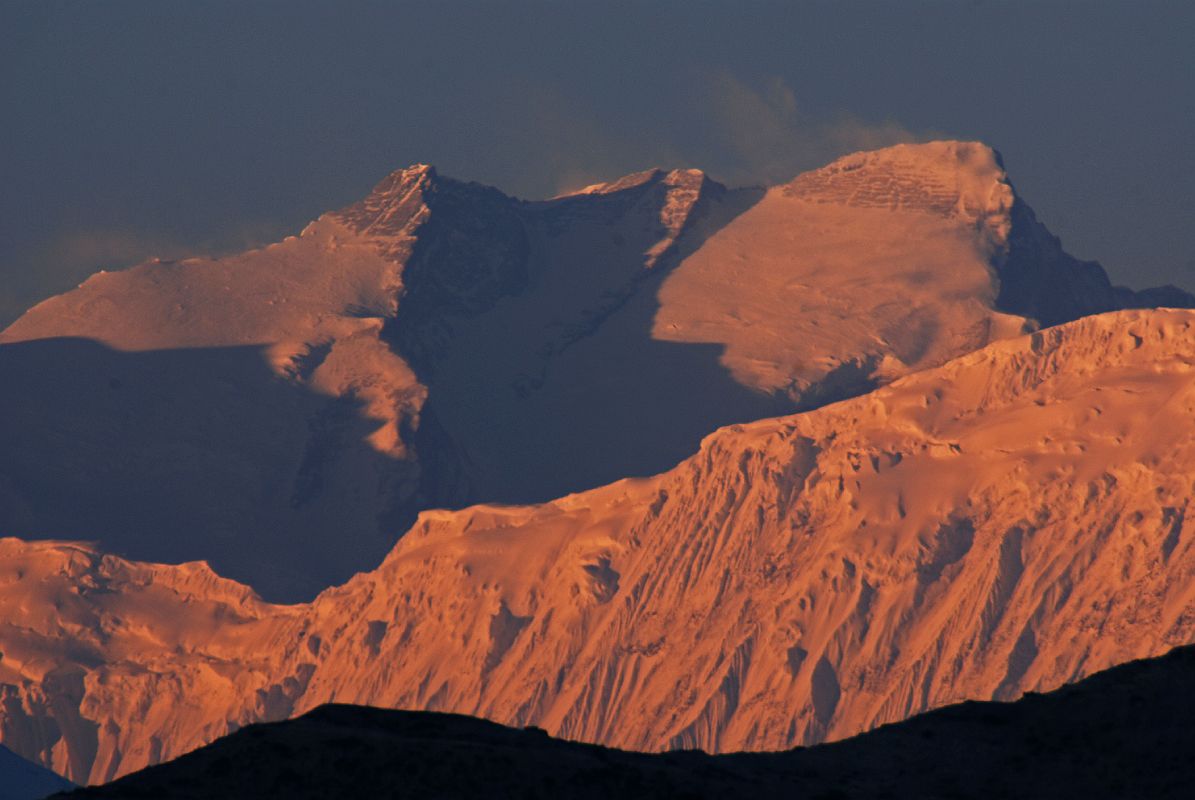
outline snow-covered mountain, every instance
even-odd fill
[[[0,335],[0,531],[26,538],[86,538],[130,559],[171,562],[205,559],[221,574],[250,584],[273,600],[305,599],[378,563],[420,510],[482,502],[534,502],[667,468],[695,450],[702,436],[722,425],[789,413],[855,394],[1034,326],[1137,303],[1187,304],[1193,299],[1174,289],[1141,296],[1111,287],[1099,266],[1071,260],[1014,193],[994,151],[976,143],[940,142],[858,154],[774,188],[728,190],[696,171],[648,171],[548,201],[526,202],[416,166],[393,173],[361,202],[319,218],[294,238],[237,256],[145,265],[93,276],[76,290],[37,305]]]
[[[858,798],[894,800],[1028,798],[1059,800],[1188,799],[1191,794],[1191,754],[1195,736],[1189,721],[1195,712],[1195,648],[1186,646],[1161,657],[1128,663],[1053,692],[1008,703],[965,703],[918,716],[842,742],[784,752],[711,755],[694,751],[648,754],[607,749],[549,737],[542,730],[507,728],[470,717],[335,705],[322,706],[294,720],[250,727],[158,768],[142,771],[111,784],[77,791],[67,797],[115,800],[166,796],[176,800],[372,797],[385,793],[379,787],[399,787],[408,796],[446,798],[504,797],[637,798]]]
[[[7,745],[80,781],[100,781],[181,754],[254,720],[283,718],[330,701],[468,713],[515,725],[538,725],[553,735],[637,749],[771,749],[835,739],[962,699],[1005,699],[1052,688],[1115,664],[1195,641],[1195,542],[1190,521],[1195,455],[1195,311],[1168,310],[1107,313],[996,343],[863,395],[801,414],[729,426],[707,437],[696,454],[656,477],[625,480],[543,504],[424,512],[379,567],[298,606],[271,605],[201,564],[162,566],[131,562],[82,544],[4,540],[0,545],[0,730]]]

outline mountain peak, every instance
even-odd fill
[[[388,234],[399,233],[418,212],[423,205],[423,195],[441,179],[433,166],[426,164],[414,164],[405,168],[395,170],[374,186],[370,193],[360,200],[334,213],[334,217],[359,233]]]
[[[614,180],[594,183],[577,190],[564,193],[557,197],[561,198],[588,195],[605,195],[641,186],[656,180],[664,174],[664,170],[658,167],[648,169],[630,173]]]
[[[426,179],[433,180],[437,177],[438,173],[434,165],[423,163],[415,163],[405,167],[394,170],[375,186],[374,191],[382,189],[392,182],[401,183]]]
[[[368,195],[359,202],[365,202],[371,200],[378,202],[392,201],[415,189],[426,189],[434,185],[441,177],[435,167],[429,164],[417,163],[393,171],[375,185]]]
[[[810,202],[917,211],[971,220],[986,228],[997,242],[1005,241],[1009,232],[1009,216],[1015,196],[997,151],[982,142],[946,140],[917,144],[900,144],[883,149],[849,154],[824,167],[800,175],[785,187],[787,192]]]
[[[559,195],[557,199],[587,195],[606,195],[646,185],[655,182],[659,182],[669,186],[688,186],[699,187],[704,184],[718,185],[701,169],[681,169],[665,170],[659,166],[648,169],[630,173],[614,180],[591,184],[580,189]]]

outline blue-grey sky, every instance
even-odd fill
[[[71,287],[96,268],[120,266],[150,257],[225,251],[276,239],[323,211],[356,199],[389,170],[414,162],[433,162],[447,175],[489,183],[521,197],[539,197],[652,165],[700,167],[729,184],[780,181],[850,150],[936,136],[980,139],[998,147],[1020,192],[1074,255],[1100,260],[1117,280],[1137,287],[1170,281],[1195,291],[1195,2],[892,2],[888,3],[642,2],[225,2],[0,0],[0,324],[48,294]]]

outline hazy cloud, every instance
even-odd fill
[[[629,125],[627,118],[605,116],[550,86],[536,87],[525,126],[536,133],[539,146],[532,169],[548,177],[556,195],[647,168],[699,168],[732,185],[785,182],[802,171],[823,165],[845,153],[932,138],[931,132],[915,133],[892,119],[872,124],[847,113],[821,119],[803,112],[792,89],[776,76],[755,87],[726,72],[718,72],[696,82],[691,104],[672,98],[655,120],[648,115]]]
[[[597,182],[610,180],[631,172],[653,167],[678,165],[682,155],[663,136],[648,137],[628,135],[619,125],[553,88],[541,88],[535,93],[536,101],[527,127],[536,131],[540,144],[536,168],[548,176],[553,188],[552,194],[564,194]]]
[[[237,252],[277,240],[286,234],[273,226],[236,228],[219,237],[182,241],[146,231],[110,229],[79,230],[59,234],[44,244],[10,256],[11,265],[5,265],[11,276],[0,289],[0,330],[12,322],[26,310],[47,297],[71,290],[96,271],[120,269],[156,258],[167,260]]]
[[[803,113],[794,92],[777,76],[754,88],[725,72],[711,75],[706,84],[704,100],[709,112],[708,118],[715,142],[726,150],[724,179],[734,183],[774,183],[786,181],[803,171],[823,165],[846,153],[933,138],[931,133],[914,133],[892,119],[872,124],[845,113],[832,119],[815,119]]]
[[[1186,263],[1195,235],[1189,223],[1195,116],[1185,98],[1194,62],[1188,34],[1195,10],[1185,10],[1181,25],[1173,7],[1117,0],[1075,14],[1066,4],[947,4],[923,14],[892,3],[700,3],[667,0],[615,10],[598,3],[349,3],[351,8],[298,0],[282,16],[257,3],[156,3],[153,15],[131,0],[101,3],[0,5],[0,108],[8,109],[0,135],[0,325],[45,296],[71,288],[97,268],[114,268],[150,258],[220,253],[279,239],[327,209],[354,201],[389,171],[414,162],[431,162],[449,176],[486,183],[525,198],[540,198],[650,167],[699,167],[730,186],[780,182],[850,151],[948,135],[985,140],[1001,150],[1019,189],[1044,221],[1079,255],[1104,261],[1118,281],[1139,287],[1169,281],[1192,285]],[[1060,68],[1059,42],[1068,43],[1066,68]]]

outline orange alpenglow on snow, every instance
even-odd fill
[[[296,237],[234,257],[150,263],[92,277],[75,290],[37,305],[0,335],[0,532],[0,608],[0,738],[16,752],[80,781],[102,781],[186,752],[252,721],[281,719],[330,701],[468,713],[576,739],[638,749],[771,749],[835,739],[962,698],[1011,698],[1195,639],[1189,525],[1195,311],[1118,309],[1195,303],[1171,287],[1137,293],[1111,285],[1099,265],[1070,258],[1014,191],[995,151],[978,143],[936,142],[851,155],[778,187],[727,189],[696,170],[650,170],[550,200],[527,202],[417,166],[392,173],[364,200],[318,218]]]
[[[1113,312],[997,343],[861,396],[801,414],[728,427],[707,437],[696,454],[658,477],[622,481],[540,505],[425,512],[379,567],[300,605],[274,606],[198,563],[172,567],[132,563],[79,544],[6,540],[0,546],[0,681],[7,685],[2,727],[7,745],[78,780],[102,781],[187,751],[251,721],[282,718],[330,701],[462,712],[517,725],[535,724],[555,735],[645,750],[697,747],[713,751],[780,748],[838,738],[964,698],[1009,699],[1195,639],[1194,560],[1188,510],[1195,456],[1195,311]]]
[[[35,306],[0,335],[0,402],[9,412],[0,419],[0,531],[25,538],[80,538],[135,559],[165,562],[202,560],[274,601],[303,601],[379,562],[422,510],[483,502],[528,503],[670,468],[715,428],[802,410],[854,395],[1030,328],[1128,305],[1187,302],[1164,291],[1144,299],[1110,285],[1100,267],[1069,258],[1013,191],[994,151],[978,143],[936,142],[852,155],[771,189],[726,189],[696,170],[648,171],[547,201],[521,202],[490,188],[446,179],[424,165],[396,171],[358,204],[321,216],[296,237],[237,256],[153,263],[91,277],[80,288]]]

